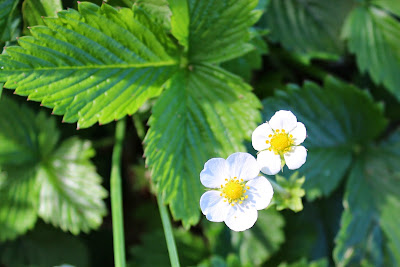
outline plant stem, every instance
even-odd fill
[[[171,224],[170,220],[166,206],[162,203],[162,200],[161,195],[158,195],[157,200],[159,208],[161,218],[164,230],[164,232],[168,249],[170,261],[172,267],[179,267],[180,265],[173,233]]]
[[[285,197],[290,197],[290,194],[286,189],[282,187],[274,180],[265,175],[263,175],[264,177],[268,179],[268,180],[271,184],[274,190],[274,192],[275,192]]]
[[[123,143],[125,131],[125,120],[123,119],[118,121],[116,125],[115,142],[112,158],[111,180],[110,183],[111,203],[112,215],[113,235],[114,253],[114,257],[115,267],[126,267],[125,256],[124,226],[123,224],[122,197],[121,174],[121,159]]]

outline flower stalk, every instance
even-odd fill
[[[114,256],[115,267],[126,267],[125,248],[124,233],[122,201],[121,171],[121,159],[123,143],[125,131],[125,120],[123,119],[118,121],[116,125],[115,142],[114,148],[112,156],[112,164],[110,186],[111,202],[112,216],[113,234]]]

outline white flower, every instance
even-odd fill
[[[262,172],[269,175],[273,175],[279,172],[283,166],[282,162],[285,162],[289,169],[297,169],[305,163],[307,155],[307,151],[305,147],[299,145],[306,139],[306,129],[303,123],[297,121],[296,116],[291,111],[279,110],[271,117],[270,121],[262,124],[256,128],[252,135],[252,144],[255,150],[259,151],[257,156],[257,160]]]
[[[200,202],[200,206],[203,213],[207,219],[213,222],[224,222],[231,230],[238,231],[243,231],[252,227],[256,222],[258,215],[257,210],[265,209],[269,204],[273,195],[273,189],[270,183],[265,177],[259,176],[260,169],[255,158],[251,154],[238,152],[231,155],[226,159],[220,158],[212,158],[205,163],[204,168],[200,174],[201,183],[206,187],[216,189],[208,191],[202,195]]]

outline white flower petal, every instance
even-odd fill
[[[294,140],[294,144],[296,145],[300,145],[299,144],[303,143],[306,138],[307,133],[306,132],[306,128],[304,124],[300,122],[297,122],[297,124],[296,128],[295,128],[289,133],[293,136]]]
[[[205,163],[204,168],[200,173],[200,177],[201,183],[205,186],[209,188],[220,188],[221,184],[225,184],[225,179],[230,177],[229,176],[228,165],[225,159],[221,158],[212,158]]]
[[[291,152],[284,154],[285,161],[288,168],[292,170],[297,169],[303,165],[306,161],[307,155],[307,151],[305,147],[303,146],[297,146],[293,147]]]
[[[202,212],[206,217],[209,220],[213,222],[221,222],[225,220],[230,209],[230,207],[228,203],[223,201],[225,199],[224,198],[220,196],[220,192],[218,191],[212,190],[203,194],[200,199],[200,205]]]
[[[231,178],[236,177],[239,179],[242,179],[246,181],[254,178],[259,175],[260,169],[256,160],[251,154],[247,153],[238,152],[229,156],[226,161],[228,163],[230,176]]]
[[[271,118],[269,122],[270,127],[275,130],[279,129],[283,129],[287,132],[291,131],[296,127],[297,123],[297,118],[291,111],[281,110],[275,113]]]
[[[256,128],[252,134],[252,144],[254,149],[258,151],[265,150],[263,149],[267,149],[271,146],[270,145],[265,142],[270,139],[268,136],[273,133],[272,129],[268,123],[263,123]]]
[[[232,207],[225,221],[225,223],[231,230],[236,231],[243,231],[248,229],[252,227],[255,223],[258,217],[258,213],[256,209],[237,206],[233,207]]]
[[[280,155],[276,155],[274,152],[267,150],[259,153],[257,157],[257,162],[262,172],[269,175],[274,175],[278,173],[281,169],[281,160]]]
[[[267,208],[270,203],[274,193],[273,190],[271,183],[265,178],[260,176],[256,178],[248,182],[249,183],[245,184],[251,188],[247,190],[249,196],[247,201],[248,201],[253,204],[256,209],[259,210]]]

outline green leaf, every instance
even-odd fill
[[[242,232],[232,232],[232,241],[235,247],[238,249],[242,265],[259,266],[274,254],[285,240],[283,231],[284,221],[283,217],[277,212],[271,209],[266,211],[260,211],[258,214],[258,218],[256,224],[249,230]]]
[[[3,229],[0,233],[0,241],[14,238],[32,228],[36,222],[37,216],[39,184],[36,179],[36,169],[41,159],[48,156],[58,140],[58,133],[55,127],[54,121],[46,118],[42,113],[37,116],[29,109],[23,106],[19,106],[13,101],[3,96],[0,103],[0,168],[2,172],[0,179],[0,228]]]
[[[62,10],[62,5],[61,0],[48,0],[44,1],[36,0],[24,0],[22,7],[22,11],[24,22],[24,34],[29,34],[29,31],[27,29],[28,26],[44,25],[43,16],[50,17],[55,17],[57,12]]]
[[[400,159],[400,132],[398,129],[389,139],[378,146],[368,148],[356,162],[350,174],[346,187],[345,202],[344,201],[345,210],[342,220],[342,227],[337,238],[337,245],[334,251],[334,257],[337,264],[344,265],[351,263],[357,265],[364,262],[377,266],[388,266],[385,263],[385,251],[389,248],[396,254],[398,250],[400,242],[400,232],[397,226],[400,224],[400,218],[394,214],[400,214],[400,198],[398,193],[400,189],[400,167],[398,163]],[[397,267],[400,263],[395,261],[388,265]],[[389,243],[385,242],[385,238],[389,240]]]
[[[102,222],[102,218],[106,213],[106,208],[102,200],[107,196],[107,192],[102,188],[101,183],[102,179],[96,172],[94,167],[89,159],[94,156],[94,151],[89,141],[82,141],[77,138],[70,138],[62,143],[49,160],[43,164],[38,173],[38,181],[41,185],[40,194],[40,204],[38,212],[40,217],[65,231],[69,231],[74,234],[78,234],[80,231],[87,232],[100,226]]]
[[[350,52],[356,54],[357,64],[361,72],[368,72],[375,83],[382,84],[398,99],[400,99],[400,76],[398,75],[400,68],[400,51],[397,46],[400,42],[400,24],[398,20],[384,11],[372,6],[369,7],[361,6],[352,11],[346,21],[343,31],[343,37],[348,40],[348,45]]]
[[[172,13],[170,8],[168,4],[168,0],[137,0],[136,3],[137,5],[150,14],[151,19],[153,19],[157,24],[162,25],[164,29],[169,30],[171,29],[171,19]]]
[[[266,33],[257,31],[252,29],[252,38],[250,42],[255,48],[255,49],[246,54],[242,56],[222,63],[221,67],[233,73],[242,77],[247,81],[251,81],[252,75],[253,70],[260,70],[262,67],[262,56],[268,53],[268,49],[267,45],[262,36]]]
[[[13,19],[14,18],[13,13],[16,8],[19,1],[17,0],[0,0],[0,43],[7,41],[9,41],[12,37],[11,26]]]
[[[254,49],[254,47],[247,43],[250,39],[249,27],[253,25],[259,18],[262,12],[253,9],[257,6],[258,0],[228,0],[210,1],[196,0],[192,1],[176,0],[170,0],[171,8],[173,14],[171,23],[173,35],[179,40],[182,45],[188,48],[188,54],[189,62],[196,63],[216,63],[226,61],[245,54]]]
[[[302,198],[305,194],[305,191],[302,186],[305,180],[305,176],[298,178],[298,172],[294,172],[287,180],[285,177],[278,175],[275,176],[277,184],[283,188],[288,193],[282,194],[278,191],[275,192],[274,197],[274,201],[276,205],[277,210],[290,209],[293,211],[298,212],[303,209]]]
[[[89,256],[88,250],[84,243],[77,238],[57,230],[49,226],[39,224],[34,230],[21,238],[11,242],[7,242],[0,246],[0,264],[4,264],[5,266],[22,267],[39,267],[58,266],[62,264],[70,264],[76,266],[89,266]]]
[[[400,16],[400,2],[391,0],[372,0],[371,3],[380,7],[381,8],[385,9],[385,11],[390,12],[398,16]]]
[[[22,171],[14,170],[9,170],[0,174],[0,242],[11,239],[14,239],[18,236],[33,228],[37,219],[38,195],[38,185],[35,179],[34,173],[28,169],[31,166],[24,166]]]
[[[267,10],[264,18],[268,28],[272,31],[269,36],[271,40],[280,42],[286,49],[303,54],[311,54],[314,56],[320,56],[324,54],[340,55],[343,51],[343,44],[339,38],[342,25],[347,15],[354,5],[354,1],[350,0],[340,0],[336,1],[324,0],[271,0],[267,6]]]
[[[285,92],[279,91],[275,97],[266,99],[263,103],[265,109],[263,113],[264,120],[269,120],[276,111],[281,109],[290,110],[296,115],[299,121],[304,123],[307,129],[307,138],[304,145],[308,150],[307,162],[299,169],[300,175],[306,175],[306,180],[304,186],[307,192],[306,197],[311,200],[323,195],[328,195],[336,188],[352,162],[352,152],[359,153],[363,146],[377,137],[385,129],[386,123],[381,106],[375,103],[368,93],[359,89],[354,86],[329,78],[324,81],[324,90],[314,83],[306,82],[301,90],[290,88]]]
[[[245,147],[241,143],[245,138],[249,138],[259,119],[259,113],[257,109],[261,106],[258,100],[250,91],[251,87],[239,78],[217,67],[199,64],[193,65],[191,69],[179,72],[169,82],[166,90],[156,103],[153,109],[153,114],[149,121],[150,128],[145,139],[147,163],[152,169],[152,179],[158,186],[158,191],[162,192],[165,204],[169,202],[173,217],[177,220],[181,218],[185,227],[195,224],[199,221],[199,198],[204,191],[200,183],[199,174],[207,160],[213,157],[225,157],[236,151],[245,151]]]
[[[90,3],[79,3],[79,12],[72,9],[58,13],[58,18],[45,18],[45,25],[31,28],[32,37],[19,38],[20,47],[8,47],[4,55],[0,55],[0,82],[6,82],[5,88],[16,89],[16,94],[27,95],[32,100],[41,101],[43,105],[54,108],[54,114],[64,114],[64,122],[78,122],[78,127],[88,127],[96,122],[107,123],[133,113],[148,99],[159,95],[162,90],[161,86],[169,77],[175,68],[176,62],[170,55],[174,49],[174,45],[164,32],[161,26],[153,23],[146,13],[136,6],[132,9],[122,8],[118,10],[106,4],[99,7]]]

